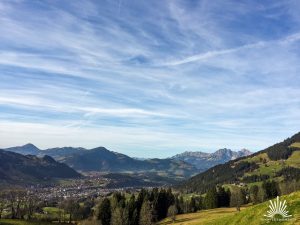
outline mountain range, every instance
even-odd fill
[[[35,155],[41,157],[48,155],[60,162],[62,162],[79,171],[84,172],[115,172],[119,173],[134,172],[158,172],[170,176],[174,176],[185,178],[195,174],[199,172],[204,171],[218,164],[224,163],[230,160],[249,155],[252,153],[248,150],[244,149],[236,152],[225,148],[212,153],[198,152],[185,152],[166,159],[136,159],[120,153],[114,152],[102,147],[91,149],[67,147],[45,149],[47,150],[41,150],[32,144],[25,144],[27,145],[8,148],[5,150],[27,155]]]
[[[8,151],[0,150],[0,183],[3,182],[10,184],[11,183],[16,184],[26,184],[39,181],[48,181],[54,178],[78,178],[83,176],[65,164],[55,161],[52,157],[48,156],[39,157],[31,155],[24,155]]]
[[[250,155],[253,153],[246,149],[243,149],[239,151],[233,151],[229,149],[225,148],[223,149],[217,150],[216,152],[212,153],[207,153],[198,151],[196,152],[187,151],[180,154],[178,154],[172,157],[172,159],[180,160],[188,163],[195,166],[199,171],[204,171],[216,165],[221,164],[222,164],[231,160]]]
[[[151,159],[139,160],[117,152],[110,151],[103,147],[100,147],[92,149],[76,148],[71,147],[55,148],[41,150],[32,144],[25,144],[27,145],[8,148],[4,150],[19,153],[25,155],[34,155],[40,157],[47,155],[52,157],[56,160],[67,165],[76,170],[82,172],[99,172],[106,173],[104,172],[123,173],[134,173],[138,172],[151,173],[156,172],[163,176],[183,179],[192,175],[195,175],[198,171],[196,167],[183,161],[168,158],[166,159]]]

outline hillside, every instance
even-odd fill
[[[179,187],[181,189],[188,192],[195,192],[204,193],[209,189],[218,184],[245,183],[258,183],[264,181],[262,180],[274,179],[278,181],[298,179],[300,178],[300,160],[299,153],[300,133],[297,133],[292,137],[256,153],[249,156],[230,161],[224,164],[215,166],[204,172],[197,175],[182,183]]]
[[[80,151],[76,153],[66,156],[60,159],[60,161],[65,163],[77,170],[88,172],[92,171],[111,172],[161,172],[167,174],[171,174],[179,176],[185,177],[189,176],[193,174],[197,171],[195,167],[187,163],[170,159],[156,159],[140,160],[134,159],[126,155],[110,151],[103,147],[97,148],[85,151]]]
[[[78,148],[70,147],[63,147],[61,148],[52,148],[44,150],[40,150],[38,153],[39,156],[48,155],[58,160],[59,159],[64,157],[70,155],[81,152],[87,151],[87,149],[79,147]]]
[[[38,155],[40,151],[40,149],[39,149],[34,145],[30,143],[27,144],[22,146],[20,146],[12,147],[4,149],[4,150],[13,152],[25,155]]]
[[[22,146],[11,147],[9,148],[4,149],[4,150],[13,152],[25,155],[35,155],[41,157],[45,155],[51,156],[52,157],[56,159],[67,156],[72,154],[77,153],[84,151],[88,150],[87,149],[78,147],[79,148],[69,147],[55,148],[51,148],[43,150],[40,149],[34,145],[30,143],[29,143]]]
[[[158,224],[163,225],[171,224],[178,225],[220,225],[218,224],[227,225],[249,225],[272,224],[283,224],[287,225],[300,224],[300,192],[298,191],[285,196],[280,197],[280,201],[286,200],[287,204],[287,209],[292,216],[291,221],[284,221],[278,222],[266,221],[264,216],[269,208],[269,201],[252,206],[242,207],[241,212],[237,212],[235,208],[220,208],[208,210],[203,210],[196,213],[183,214],[176,216],[176,220],[173,224],[169,217]]]
[[[229,149],[223,148],[225,149],[220,149],[213,153],[207,153],[198,151],[194,152],[187,151],[183,153],[173,156],[172,159],[180,160],[186,162],[195,166],[200,171],[204,171],[216,165],[224,163],[234,159],[250,155],[253,153],[248,150],[244,149],[243,149],[239,151],[233,151]]]
[[[56,161],[49,156],[44,156],[43,158],[39,158],[35,156],[29,155],[25,156],[17,153],[1,150],[0,151],[0,180],[2,183],[15,184],[13,183],[23,184],[27,184],[33,182],[41,181],[50,180],[54,178],[77,178],[81,176],[81,175],[71,168],[64,164]]]

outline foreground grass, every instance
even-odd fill
[[[300,142],[296,142],[292,144],[291,147],[293,147],[300,148]]]
[[[28,221],[13,219],[0,219],[0,225],[52,225],[54,224],[49,222],[35,221]],[[57,222],[56,224],[58,224]]]
[[[276,222],[272,221],[266,221],[264,215],[268,211],[269,201],[257,205],[246,207],[248,208],[242,208],[241,212],[237,212],[234,208],[223,208],[208,210],[201,211],[196,213],[185,214],[177,216],[175,223],[172,223],[170,219],[168,218],[164,220],[159,223],[161,225],[173,224],[182,225],[234,225],[254,225],[273,224],[296,225],[300,225],[300,191],[286,196],[280,197],[280,201],[285,200],[287,201],[287,209],[292,216],[291,220],[287,221]]]
[[[217,219],[207,224],[212,225],[216,225],[220,224],[225,225],[237,224],[242,225],[249,225],[272,224],[282,224],[289,225],[300,224],[300,192],[296,192],[289,195],[280,197],[280,201],[286,200],[287,202],[287,209],[292,216],[291,220],[287,221],[276,222],[272,221],[266,221],[264,217],[268,208],[269,204],[269,201],[253,206],[250,207],[241,212],[236,214],[233,216],[227,216],[221,219]]]
[[[294,151],[290,157],[286,160],[287,165],[292,166],[298,168],[300,168],[300,151]]]
[[[216,208],[218,209],[205,210],[194,213],[184,214],[176,216],[176,220],[173,224],[169,217],[168,218],[160,222],[159,225],[177,224],[178,225],[202,225],[207,224],[214,221],[219,218],[223,218],[229,215],[233,216],[238,213],[237,212],[235,208]],[[242,207],[241,210],[245,210],[245,207]]]
[[[53,222],[37,221],[29,221],[17,219],[0,219],[0,225],[71,225],[68,223],[61,223],[55,222],[51,223]]]

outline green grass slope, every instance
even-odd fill
[[[220,208],[208,210],[199,211],[199,212],[179,215],[176,217],[176,221],[173,224],[169,217],[165,219],[158,223],[160,225],[166,225],[170,224],[179,225],[254,225],[273,224],[296,225],[300,224],[300,192],[295,192],[285,196],[281,196],[279,200],[286,200],[287,204],[287,209],[292,216],[289,221],[282,221],[278,222],[265,220],[264,214],[266,214],[269,206],[269,201],[259,204],[252,206],[242,207],[240,212],[237,212],[235,208]]]
[[[293,147],[300,148],[300,142],[296,142],[294,143],[289,147]]]
[[[237,213],[235,208],[217,208],[215,209],[207,210],[203,210],[195,213],[191,213],[178,215],[176,217],[176,221],[173,223],[170,218],[167,218],[159,222],[158,225],[205,225],[212,222],[217,221],[215,220],[225,218],[228,216],[233,216]],[[241,211],[245,210],[244,206],[243,208],[242,206]]]
[[[289,195],[280,197],[280,201],[286,200],[287,204],[287,209],[292,216],[290,220],[286,221],[266,221],[264,215],[267,211],[269,206],[269,201],[256,205],[250,207],[232,216],[228,216],[206,223],[209,225],[220,225],[218,224],[227,225],[235,224],[244,225],[249,225],[272,224],[284,224],[289,225],[300,224],[300,192],[296,192]],[[278,217],[279,220],[282,217]]]
[[[53,225],[53,223],[40,221],[29,221],[13,219],[0,219],[0,225]],[[56,223],[57,225],[60,223]]]

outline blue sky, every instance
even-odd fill
[[[41,148],[69,146],[95,147],[104,146],[112,150],[139,157],[166,157],[184,151],[213,151],[224,147],[235,149],[247,148],[255,152],[300,131],[300,1],[180,1],[142,0],[76,1],[59,0],[43,1],[1,0],[0,8],[0,147],[20,145],[30,142]]]

